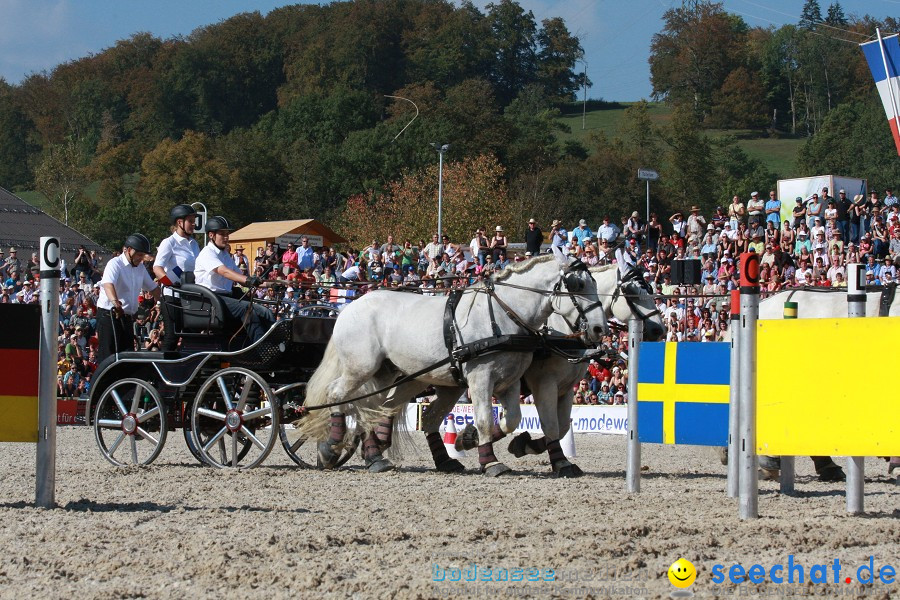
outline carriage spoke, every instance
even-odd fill
[[[261,451],[265,451],[265,445],[249,431],[246,427],[242,425],[239,431],[250,439]]]
[[[135,386],[135,390],[132,399],[131,408],[130,412],[135,415],[137,412],[141,397],[142,387],[140,386]]]
[[[113,456],[116,451],[126,436],[126,435],[123,431],[115,441],[108,449],[108,455]]]
[[[217,445],[219,450],[220,456],[219,460],[220,464],[226,464],[227,462],[226,448],[225,444],[224,439],[220,438]]]
[[[131,450],[132,460],[133,464],[139,464],[137,449],[136,436],[130,436]]]
[[[236,409],[239,411],[243,411],[247,401],[254,382],[250,377],[246,377],[244,382]]]
[[[128,414],[128,412],[124,404],[124,403],[119,395],[117,390],[113,388],[110,392],[114,402],[123,417]]]
[[[149,419],[156,416],[160,413],[160,409],[158,405],[152,409],[140,415],[137,419],[138,423],[143,423]]]
[[[245,422],[254,420],[258,418],[267,416],[272,413],[272,409],[271,405],[266,407],[262,408],[252,411],[243,414],[243,421]]]
[[[204,447],[203,445],[203,450],[208,453],[212,447],[216,442],[220,441],[222,437],[227,431],[227,427],[222,427],[214,436],[213,435]]]
[[[233,468],[237,468],[238,464],[238,439],[236,434],[232,433],[232,458],[231,462]]]
[[[122,426],[122,420],[106,419],[101,419],[96,422],[100,427],[107,428],[111,428],[120,429]]]
[[[142,428],[138,427],[136,431],[142,438],[151,442],[155,445],[158,445],[159,441]]]
[[[214,411],[210,409],[204,408],[197,408],[197,414],[203,416],[215,419],[224,422],[225,420],[225,414]]]
[[[233,408],[233,403],[231,395],[224,377],[218,377],[216,381],[224,400],[227,409],[230,410]]]
[[[291,448],[290,449],[291,453],[296,453],[298,449],[302,446],[305,441],[305,438],[301,437],[289,447]]]

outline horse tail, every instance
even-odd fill
[[[329,341],[327,345],[321,362],[307,384],[304,406],[310,408],[314,408],[328,403],[328,391],[332,383],[340,376],[342,369],[339,352],[333,341]],[[328,437],[330,424],[330,410],[324,409],[319,409],[311,411],[300,420],[299,425],[300,433],[304,438],[320,441],[324,440]],[[340,410],[340,406],[333,409]]]

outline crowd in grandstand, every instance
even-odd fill
[[[555,251],[579,258],[589,266],[616,263],[638,266],[655,293],[666,324],[668,341],[720,341],[729,325],[729,291],[738,287],[737,258],[742,252],[754,251],[761,255],[760,281],[764,293],[805,286],[846,287],[846,264],[857,262],[865,264],[868,285],[893,284],[897,277],[896,261],[900,255],[900,202],[890,189],[850,199],[843,189],[833,198],[826,187],[807,198],[794,198],[790,219],[782,220],[782,203],[772,191],[765,201],[754,191],[745,202],[739,195],[707,216],[695,205],[686,216],[678,211],[664,220],[652,213],[648,222],[635,211],[617,221],[607,217],[593,230],[584,219],[570,228],[555,219],[545,233],[533,219],[523,226],[524,247],[512,245],[502,226],[476,228],[467,244],[436,233],[430,240],[374,240],[363,249],[340,252],[333,248],[312,248],[305,237],[283,249],[272,243],[249,258],[239,243],[232,248],[235,264],[242,273],[280,282],[280,286],[259,286],[254,292],[279,319],[293,317],[309,305],[324,304],[339,308],[354,297],[380,287],[411,287],[430,295],[476,282],[509,265],[542,252]],[[96,363],[96,322],[99,287],[103,266],[100,256],[81,248],[73,255],[71,265],[63,261],[60,289],[59,391],[62,396],[86,395]],[[0,303],[37,303],[39,296],[39,266],[36,252],[23,261],[14,247],[0,251]],[[627,401],[627,368],[624,360],[617,359],[607,364],[592,361],[574,396],[577,404],[620,404]],[[136,342],[143,349],[160,350],[164,324],[158,303],[150,294],[143,295],[134,322]],[[672,282],[673,260],[700,259],[702,285],[677,285]],[[615,333],[602,341],[610,357],[625,352],[624,333]]]

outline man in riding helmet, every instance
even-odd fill
[[[152,278],[144,264],[144,260],[150,253],[150,240],[142,234],[136,233],[126,237],[122,253],[107,263],[101,282],[97,316],[97,332],[99,345],[97,357],[99,362],[115,353],[134,350],[134,334],[133,319],[139,305],[139,299],[141,290],[150,291],[157,301],[160,296],[160,288]]]
[[[259,304],[254,304],[249,301],[236,298],[232,295],[234,283],[250,287],[257,287],[262,283],[259,277],[244,275],[238,271],[228,247],[229,235],[233,228],[224,216],[214,216],[207,221],[206,227],[208,242],[196,259],[195,270],[195,283],[208,288],[221,297],[227,311],[226,318],[237,328],[244,327],[251,344],[262,338],[274,322],[273,313]]]
[[[194,236],[197,214],[191,205],[180,204],[173,207],[170,212],[170,222],[174,233],[160,242],[153,267],[154,274],[161,285],[168,286],[182,282],[187,274],[187,283],[192,282],[196,259],[200,251]],[[178,300],[170,289],[164,289],[163,294],[166,298],[162,305],[162,314],[164,325],[164,336],[162,346],[163,351],[175,351],[178,341],[175,324],[178,316]]]

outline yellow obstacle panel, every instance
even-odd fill
[[[897,370],[897,340],[900,335],[900,318],[846,318],[842,319],[769,320],[759,321],[756,369],[757,397],[757,453],[768,455],[786,455],[888,456],[900,454],[900,407],[894,375]]]

